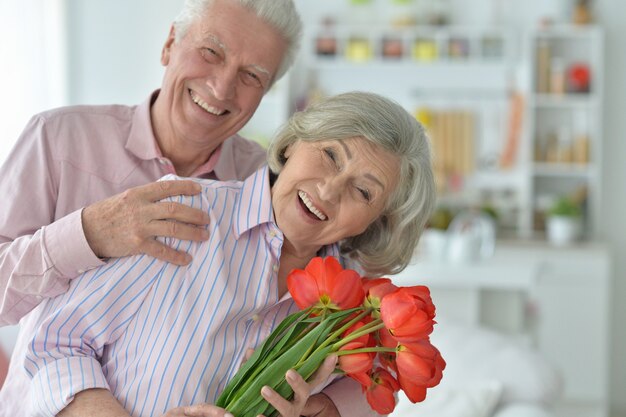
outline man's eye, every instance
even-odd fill
[[[242,77],[245,84],[248,85],[258,87],[263,87],[263,83],[260,77],[256,74],[252,72],[248,71],[244,71]]]
[[[206,47],[202,49],[202,55],[207,62],[214,63],[219,61],[220,57],[218,52],[214,49],[209,47]]]

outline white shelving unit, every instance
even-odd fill
[[[314,83],[324,94],[335,94],[351,90],[368,90],[393,98],[418,117],[442,114],[447,126],[439,130],[425,123],[433,141],[436,173],[439,181],[439,200],[443,205],[465,207],[484,204],[486,200],[501,213],[501,226],[508,235],[523,237],[543,236],[542,218],[546,203],[583,186],[587,191],[584,237],[595,237],[599,201],[602,131],[602,31],[595,26],[556,26],[546,29],[517,33],[507,28],[454,26],[393,29],[382,26],[337,25],[331,28],[323,27],[311,31],[305,43],[306,67],[314,75]],[[522,125],[516,137],[512,160],[506,167],[502,163],[510,137],[514,89],[523,94]],[[583,92],[573,91],[567,84],[567,72],[573,64],[582,64],[590,70],[590,87]],[[548,158],[537,156],[547,140],[555,137],[568,144],[569,157]],[[539,51],[543,45],[549,48],[549,73],[544,77],[538,75]],[[390,56],[384,43],[395,42],[394,55]],[[467,124],[457,117],[459,112],[472,119]],[[562,86],[554,85],[557,75],[563,82]],[[450,118],[465,127],[450,124]],[[528,79],[520,80],[519,74],[527,74]],[[485,44],[493,47],[486,53]]]
[[[584,236],[588,238],[596,237],[601,193],[602,121],[603,85],[603,34],[600,28],[593,26],[573,26],[569,25],[530,31],[526,36],[526,54],[529,65],[529,88],[527,104],[527,128],[524,142],[531,157],[527,168],[529,194],[532,199],[523,219],[523,229],[530,234],[543,232],[543,212],[550,201],[562,196],[575,193],[577,189],[585,188],[587,193],[585,208]],[[568,72],[576,64],[589,71],[589,86],[575,86],[568,80]]]

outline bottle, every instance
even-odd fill
[[[551,59],[550,72],[550,94],[560,95],[565,94],[566,88],[565,66],[561,58],[555,57]]]

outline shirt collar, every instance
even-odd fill
[[[161,159],[163,155],[159,147],[153,130],[151,116],[151,107],[161,90],[155,90],[147,99],[136,107],[132,121],[132,125],[125,147],[127,150],[140,159],[145,160]],[[215,168],[220,157],[222,145],[220,145],[211,155],[205,163],[196,169],[192,176],[197,177],[212,172]]]
[[[275,223],[271,201],[271,189],[269,179],[269,169],[266,164],[258,170],[244,181],[235,208],[240,214],[234,217],[237,219],[234,228],[235,237],[238,238],[247,231],[261,224],[271,222]],[[323,246],[318,252],[317,256],[325,257],[332,256],[340,260],[340,252],[339,243]]]

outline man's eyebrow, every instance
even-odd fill
[[[225,52],[229,52],[227,47],[216,35],[212,34],[208,34],[205,36],[205,40],[209,41],[215,44],[221,49]]]
[[[221,49],[225,52],[229,51],[228,47],[214,34],[208,34],[205,36],[205,40],[209,41],[217,45]],[[271,79],[272,76],[270,71],[264,67],[253,63],[250,67],[263,74],[267,76],[268,79]]]
[[[259,65],[254,64],[250,66],[252,67],[252,68],[266,75],[268,78],[269,79],[271,78],[271,74],[270,71]]]

